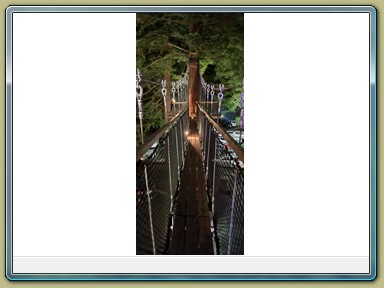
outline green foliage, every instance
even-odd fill
[[[185,71],[190,58],[198,59],[200,64],[200,72],[208,83],[214,84],[217,90],[219,84],[225,84],[223,109],[239,112],[239,96],[242,90],[242,84],[244,72],[244,51],[243,26],[244,18],[242,13],[138,13],[136,17],[137,21],[136,36],[137,57],[136,65],[142,73],[142,85],[144,93],[143,97],[144,105],[143,109],[144,115],[144,129],[146,135],[163,125],[164,111],[163,101],[161,93],[161,80],[168,76],[173,81],[177,81]]]

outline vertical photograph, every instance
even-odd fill
[[[244,32],[244,13],[136,13],[136,255],[244,255]]]

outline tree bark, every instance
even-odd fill
[[[189,117],[191,118],[195,118],[197,114],[197,108],[198,110],[197,103],[198,99],[200,90],[200,80],[199,67],[199,63],[197,59],[190,59],[189,62],[189,84],[188,82],[189,90]]]
[[[199,98],[200,86],[200,81],[199,66],[198,55],[195,50],[191,40],[189,43],[189,49],[190,53],[189,58],[189,84],[188,82],[189,90],[189,118],[195,118],[197,114],[197,102]],[[189,33],[193,34],[198,33],[201,29],[201,24],[197,15],[191,13],[189,20]]]

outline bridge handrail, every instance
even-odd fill
[[[169,131],[172,127],[184,114],[188,110],[188,106],[187,105],[184,109],[177,114],[166,124],[160,129],[156,132],[147,138],[144,144],[137,146],[136,151],[136,162],[140,160],[143,156],[157,140]]]
[[[244,164],[244,151],[243,147],[234,140],[208,113],[199,103],[198,106],[200,110],[203,114],[204,114],[207,119],[213,126],[223,137],[227,142],[231,148],[236,154],[239,160],[243,162]]]

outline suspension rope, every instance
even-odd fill
[[[175,86],[176,84],[173,80],[172,84],[172,88],[171,89],[172,93],[172,97],[171,102],[172,100],[171,107],[171,111],[170,111],[172,114],[175,109],[176,111],[175,106],[175,102],[176,102],[175,98],[176,86]]]
[[[220,84],[219,86],[220,92],[218,94],[218,99],[219,103],[218,108],[218,116],[220,116],[221,111],[221,107],[223,96],[224,84]],[[220,122],[220,118],[218,118],[218,122]]]
[[[136,79],[136,96],[138,105],[139,115],[140,124],[141,134],[141,142],[144,143],[143,123],[143,119],[142,102],[143,90],[140,84],[141,79],[141,75],[139,69],[137,70]]]
[[[165,117],[165,122],[168,122],[167,110],[166,95],[167,90],[166,89],[166,80],[163,80],[161,81],[162,87],[161,91],[163,98],[165,112],[164,119]]]
[[[217,153],[217,142],[215,137],[214,157],[213,165],[213,170],[212,193],[212,214],[214,217],[215,213],[215,189],[216,171]],[[207,121],[206,119],[205,121]]]
[[[179,104],[180,98],[180,90],[181,80],[178,80],[176,85],[177,95],[177,99],[178,107],[177,112],[181,111],[180,110],[180,102]]]
[[[168,164],[169,180],[170,194],[170,198],[171,204],[170,211],[172,214],[173,206],[173,197],[172,176],[171,165],[170,148],[170,134],[168,133],[169,131],[165,132],[168,134],[167,139],[167,144]]]
[[[147,170],[146,158],[144,156],[144,173],[146,185],[146,191],[148,203],[148,210],[150,223],[151,237],[152,242],[153,254],[156,255],[156,247],[154,233],[152,215],[151,194],[152,192],[149,187],[148,175]],[[139,69],[137,70],[136,81],[136,94],[139,110],[139,114],[141,133],[141,141],[143,145],[144,143],[143,125],[142,120],[143,119],[142,102],[143,90],[140,84],[141,79],[141,75]]]
[[[156,247],[154,233],[153,222],[152,215],[152,211],[151,198],[152,190],[149,189],[148,175],[147,172],[147,166],[145,163],[144,168],[145,178],[147,193],[148,207],[150,224],[151,236],[152,241],[153,255],[156,255]]]
[[[241,109],[240,118],[240,130],[239,141],[241,144],[242,129],[244,129],[244,90],[243,91],[240,95],[240,105]],[[244,79],[242,84],[243,88],[244,89]]]
[[[230,220],[229,233],[229,239],[227,253],[229,256],[231,253],[232,238],[233,222],[233,218],[235,202],[236,194],[237,176],[238,172],[238,168],[236,168],[235,171],[235,179],[233,187],[232,197],[231,210]]]
[[[207,149],[208,147],[207,155],[207,167],[206,174],[208,178],[208,176],[209,169],[210,163],[208,161],[210,161],[210,157],[211,135],[212,133],[211,128],[210,130],[208,126],[208,144]],[[214,89],[214,85],[211,85],[211,111],[214,109],[212,109],[213,107]]]

